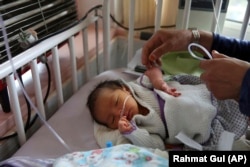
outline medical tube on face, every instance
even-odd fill
[[[120,118],[123,116],[125,108],[125,105],[127,101],[130,96],[131,95],[127,95],[124,101],[122,109],[120,114]]]

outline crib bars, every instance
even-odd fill
[[[56,89],[58,100],[59,107],[64,103],[63,96],[60,69],[58,50],[58,45],[67,39],[69,41],[71,61],[72,71],[72,77],[74,85],[74,91],[76,91],[78,86],[77,83],[76,72],[77,74],[74,50],[75,45],[73,41],[74,35],[83,30],[84,41],[83,47],[88,51],[87,35],[88,35],[87,31],[87,27],[91,24],[98,20],[98,17],[90,16],[85,20],[73,27],[59,34],[49,38],[36,45],[31,48],[26,50],[18,55],[12,58],[12,62],[16,70],[23,66],[29,63],[31,68],[30,68],[32,73],[33,83],[36,90],[35,91],[36,101],[40,114],[44,116],[45,120],[45,114],[40,82],[39,75],[37,68],[37,58],[41,55],[47,51],[51,50],[52,52],[53,69],[55,74]],[[12,73],[11,62],[6,60],[1,66],[0,79],[6,78],[9,94],[10,101],[12,105],[11,106],[13,112],[16,125],[19,143],[21,145],[26,142],[26,136],[24,130],[24,128],[18,96],[15,84],[14,74]],[[85,52],[85,61],[88,60],[88,54],[89,53]],[[86,69],[85,72],[89,72]]]

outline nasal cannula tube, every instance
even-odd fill
[[[120,115],[120,117],[122,117],[124,113],[125,107],[125,105],[127,101],[130,96],[131,95],[127,95],[124,101],[122,109]]]

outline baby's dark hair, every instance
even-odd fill
[[[90,93],[87,100],[87,105],[93,118],[95,118],[94,115],[95,104],[97,99],[99,95],[102,90],[102,89],[106,89],[107,88],[113,90],[121,89],[125,86],[123,82],[120,80],[107,80],[103,81],[96,85],[96,86]]]

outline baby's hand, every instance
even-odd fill
[[[161,85],[160,91],[161,90],[169,94],[170,95],[175,96],[173,97],[177,97],[181,95],[182,94],[178,92],[177,93],[176,88],[172,88],[168,86],[166,82],[163,81]]]
[[[177,97],[181,95],[181,93],[178,93],[175,88],[173,88],[169,87],[165,81],[163,80],[163,76],[161,70],[157,67],[151,67],[153,68],[148,69],[145,73],[149,78],[154,88],[161,90],[175,97]]]
[[[154,88],[155,88],[162,91],[166,92],[166,93],[175,97],[177,97],[181,95],[182,94],[178,92],[177,93],[176,88],[173,88],[168,85],[164,80],[160,79],[156,80],[154,80],[152,84],[153,84]]]
[[[118,128],[120,132],[121,133],[125,133],[131,131],[133,129],[132,125],[126,118],[126,116],[122,116],[124,117],[121,117],[118,123]]]

